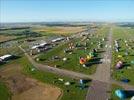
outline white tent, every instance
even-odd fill
[[[2,56],[1,55],[0,59],[3,60],[7,59],[13,56],[9,54],[7,54]]]
[[[55,42],[60,41],[64,39],[62,36],[61,38],[57,38],[52,40],[52,42]]]

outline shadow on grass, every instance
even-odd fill
[[[89,87],[88,85],[78,85],[74,86],[77,87],[81,89],[85,89]]]
[[[97,51],[97,53],[104,53],[106,51],[102,50],[98,50],[100,51]]]
[[[125,90],[126,96],[126,98],[132,98],[130,97],[134,96],[134,90]]]
[[[86,66],[90,66],[95,64],[99,64],[103,63],[99,60],[103,59],[99,57],[95,57],[95,58],[90,60],[90,61],[86,63]]]
[[[0,67],[5,64],[7,63],[5,62],[0,62]]]
[[[103,57],[95,57],[90,61],[100,61],[102,58]]]
[[[13,56],[12,58],[13,60],[21,58],[20,56]]]
[[[0,62],[0,66],[1,66],[5,64],[10,61],[15,60],[21,58],[20,56],[14,56],[10,58]]]
[[[126,62],[123,62],[123,67],[127,67],[131,65],[130,64]]]
[[[134,54],[129,55],[132,56],[134,56]]]
[[[93,80],[85,79],[84,80],[85,85],[86,84],[92,81]]]

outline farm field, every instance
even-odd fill
[[[10,36],[0,35],[0,42],[2,42],[14,39],[17,37],[13,36]]]
[[[129,84],[130,84],[134,85],[134,73],[133,75],[134,71],[134,29],[129,28],[125,27],[116,27],[115,29],[114,27],[113,37],[114,35],[114,40],[119,40],[119,44],[120,48],[119,52],[115,52],[115,50],[113,50],[113,63],[112,65],[113,71],[112,75],[115,80],[121,81],[123,79],[127,79],[129,80]],[[124,62],[124,66],[120,69],[116,69],[116,67],[115,69],[116,63],[120,60]],[[118,56],[121,55],[121,57]],[[114,43],[113,44],[114,46]]]
[[[67,36],[65,35],[70,35],[74,33],[80,32],[86,30],[84,27],[70,27],[56,26],[51,27],[45,26],[47,27],[43,26],[45,27],[38,27],[34,29],[33,27],[33,31],[42,33],[44,36],[46,33],[53,34],[60,35],[64,35]]]
[[[9,29],[7,30],[0,30],[0,35],[4,35],[8,36],[6,35],[11,36],[9,35],[14,36],[19,36],[21,32],[25,31],[26,30],[28,29]]]
[[[3,46],[2,44],[0,47],[1,47],[0,50],[0,56],[7,54],[20,55],[22,54],[20,53],[22,53],[18,47],[15,43],[11,44],[8,44]]]

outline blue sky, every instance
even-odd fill
[[[134,0],[0,0],[0,22],[38,22],[45,21],[49,22],[54,21],[111,21],[134,21]]]

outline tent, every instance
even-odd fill
[[[133,100],[134,100],[134,96],[130,99]]]
[[[66,61],[67,59],[68,58],[63,58],[63,61]]]
[[[70,82],[65,82],[64,85],[69,86],[70,84]]]

